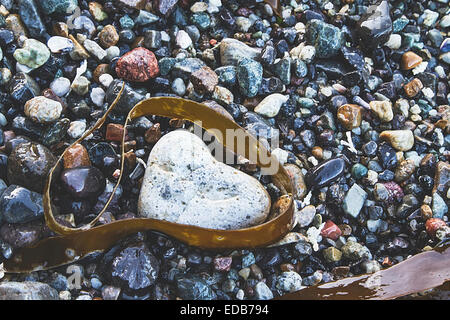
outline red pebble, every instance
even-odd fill
[[[228,271],[231,269],[232,261],[232,257],[218,257],[213,260],[215,270],[220,271]]]
[[[333,222],[330,220],[326,222],[324,227],[321,232],[321,236],[327,238],[331,239],[335,241],[336,240],[341,236],[342,232],[338,226]]]
[[[431,218],[426,221],[425,226],[427,233],[432,237],[434,237],[436,235],[436,231],[446,226],[446,224],[442,219],[436,218]]]
[[[144,82],[148,80],[157,76],[159,72],[158,62],[153,52],[147,49],[142,47],[138,47],[127,53],[120,58],[117,62],[116,68],[116,72],[119,77],[129,81],[136,82]]]
[[[124,130],[123,125],[110,123],[110,124],[107,125],[106,134],[106,140],[111,141],[122,142],[123,134]],[[125,140],[127,140],[127,136],[126,135]]]

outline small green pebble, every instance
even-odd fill
[[[368,170],[364,165],[358,164],[356,164],[352,167],[351,172],[352,176],[356,179],[360,179],[368,175]]]

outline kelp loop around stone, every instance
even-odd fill
[[[48,176],[43,198],[46,224],[60,236],[44,239],[34,246],[17,250],[12,258],[3,263],[7,273],[23,273],[53,268],[76,261],[92,253],[107,250],[121,239],[136,232],[152,230],[162,232],[190,245],[210,249],[226,249],[262,247],[275,243],[292,229],[294,217],[294,204],[292,198],[293,186],[284,168],[279,164],[277,173],[272,176],[274,182],[285,195],[289,196],[290,202],[286,210],[266,223],[250,228],[238,230],[215,230],[151,219],[138,218],[118,221],[94,227],[108,206],[121,180],[124,163],[125,134],[122,138],[121,163],[121,174],[106,206],[92,222],[80,228],[69,228],[60,224],[53,215],[51,204],[50,189],[53,173],[65,153],[61,155],[57,163]],[[392,299],[448,284],[450,280],[450,247],[448,239],[433,250],[419,254],[390,268],[371,275],[363,275],[307,288],[284,296],[280,300],[305,299]],[[226,129],[242,130],[246,138],[244,157],[249,158],[251,154],[257,155],[257,163],[263,172],[268,163],[259,161],[260,155],[277,163],[277,159],[271,156],[268,150],[242,128],[233,121],[204,105],[191,101],[178,98],[159,97],[145,100],[137,104],[128,114],[124,128],[132,120],[142,116],[153,115],[182,119],[201,124],[205,130],[214,129],[220,131],[225,140],[219,142],[231,151],[238,153],[238,144],[234,141],[226,141]],[[102,126],[120,98],[124,88],[123,86],[117,97],[105,114],[97,123],[72,145],[80,142],[93,132]]]
[[[212,134],[218,131],[222,134],[215,137],[222,145],[231,151],[248,159],[256,159],[263,173],[266,168],[274,164],[278,168],[278,172],[272,176],[273,182],[279,187],[283,194],[289,197],[289,204],[285,210],[269,221],[260,225],[249,228],[237,230],[216,230],[187,225],[183,225],[160,220],[139,218],[116,221],[106,225],[94,227],[108,206],[121,180],[124,167],[124,157],[125,133],[122,138],[121,155],[121,174],[109,199],[104,208],[92,222],[79,228],[70,228],[60,224],[54,216],[52,211],[50,191],[53,174],[66,151],[59,157],[58,161],[49,173],[43,197],[45,221],[48,227],[60,236],[44,239],[33,247],[19,249],[10,260],[5,262],[5,271],[14,273],[27,272],[52,268],[73,262],[80,259],[93,252],[106,250],[123,237],[141,231],[152,230],[162,232],[190,245],[210,249],[227,249],[264,247],[279,240],[292,229],[294,221],[293,187],[287,172],[262,144],[232,120],[202,104],[180,98],[162,97],[157,97],[141,101],[129,112],[124,127],[132,120],[142,116],[153,115],[187,120],[200,125]],[[102,118],[79,139],[72,144],[69,148],[83,140],[95,130],[99,129],[105,122],[119,100],[124,89],[123,85],[115,100]],[[245,137],[245,149],[238,145],[237,136],[233,135],[231,139],[227,139],[226,130],[239,130]]]

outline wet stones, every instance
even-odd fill
[[[344,41],[344,39],[340,29],[330,24],[328,24],[321,20],[315,19],[309,21],[307,25],[306,37],[307,41],[315,47],[316,51],[316,56],[319,58],[329,58],[336,55],[339,51]]]
[[[431,218],[427,220],[425,226],[427,232],[431,237],[435,237],[436,235],[437,230],[441,229],[446,227],[446,224],[442,219],[438,218]]]
[[[289,97],[288,95],[284,95],[276,93],[268,96],[261,101],[254,110],[254,112],[269,118],[275,117],[279,112],[282,105],[288,101]]]
[[[88,153],[86,149],[83,145],[79,144],[75,144],[74,146],[67,149],[65,153],[63,158],[64,166],[65,169],[69,169],[73,168],[86,166],[90,166],[91,164]]]
[[[22,187],[12,184],[5,190],[0,197],[0,219],[12,224],[20,223],[24,223],[36,220],[44,216],[44,212],[42,198],[41,194],[34,192]]]
[[[62,105],[57,101],[47,98],[43,96],[39,96],[27,101],[24,107],[24,112],[27,117],[31,118],[35,122],[44,124],[49,123],[56,121],[60,117],[62,110]]]
[[[345,170],[345,161],[341,158],[335,158],[326,161],[310,170],[306,176],[306,182],[311,188],[318,189],[328,185],[340,178],[343,174]]]
[[[372,111],[376,113],[380,120],[384,122],[391,122],[394,116],[392,108],[392,103],[389,101],[371,101],[369,104]]]
[[[8,159],[7,175],[9,183],[22,186],[37,192],[42,192],[44,188],[48,174],[56,163],[57,159],[45,146],[32,142],[27,142],[19,145],[12,151]]]
[[[65,14],[70,13],[74,11],[78,4],[78,0],[41,0],[43,1],[39,1],[40,6],[44,14],[49,15],[55,12],[57,13],[61,13]]]
[[[92,198],[98,196],[104,190],[106,183],[104,176],[100,170],[94,167],[78,167],[64,170],[61,174],[61,180],[62,186],[68,193],[74,197],[79,199],[88,198]]]
[[[337,115],[337,117],[339,121],[347,130],[351,130],[360,126],[361,125],[362,117],[362,107],[352,104],[344,104],[338,108]]]
[[[286,164],[284,167],[286,170],[294,186],[295,193],[294,195],[295,199],[300,200],[302,200],[306,195],[308,191],[306,185],[304,176],[301,169],[297,166],[293,164]]]
[[[39,86],[33,78],[23,72],[19,72],[14,75],[8,85],[8,90],[11,97],[14,101],[21,105],[25,104],[29,100],[35,97],[40,95],[40,90]]]
[[[179,297],[185,300],[214,300],[217,296],[216,294],[208,284],[205,280],[198,276],[194,275],[189,277],[181,277],[176,280],[177,292]]]
[[[41,19],[38,9],[34,0],[22,0],[18,2],[19,8],[19,12],[21,19],[26,26],[29,32],[31,37],[35,38],[39,38],[46,33],[46,28]]]
[[[153,285],[158,277],[160,268],[160,263],[157,258],[153,255],[145,244],[141,243],[137,243],[122,249],[114,258],[111,265],[111,276],[114,282],[121,286],[129,293],[138,292],[147,289]]]
[[[415,78],[408,83],[403,86],[403,90],[404,89],[406,95],[411,98],[416,96],[423,88],[424,87],[421,81],[417,78]]]
[[[383,0],[369,7],[367,13],[357,22],[357,32],[361,42],[366,48],[372,49],[388,41],[393,29],[392,19],[391,21],[389,2],[385,0]]]
[[[413,160],[402,160],[404,161],[400,162],[395,171],[395,181],[398,183],[402,182],[406,180],[414,173],[415,169],[415,164]]]
[[[265,190],[256,179],[216,161],[211,155],[203,141],[196,136],[183,130],[178,130],[163,136],[153,148],[149,158],[138,202],[138,212],[140,216],[215,229],[239,229],[259,224],[267,218],[270,208],[270,198]]]
[[[245,58],[238,63],[237,69],[237,78],[241,93],[247,97],[253,97],[257,95],[262,82],[262,78],[263,70],[261,64],[251,59]]]
[[[152,78],[156,77],[159,72],[158,63],[156,58],[154,54],[150,50],[140,47],[129,52],[124,55],[117,61],[116,70],[117,75],[122,78],[129,81],[138,82],[143,82],[147,81]]]
[[[201,94],[214,91],[215,86],[219,83],[219,79],[217,75],[211,68],[205,66],[197,70],[192,73],[190,78],[194,86],[195,90]]]
[[[378,149],[378,153],[377,153],[383,167],[384,168],[388,169],[392,169],[396,167],[398,162],[398,161],[395,150],[388,144],[386,143],[381,143]]]
[[[118,114],[122,114],[126,115],[132,107],[145,98],[145,96],[132,89],[129,85],[125,84],[125,88],[114,110]],[[108,88],[105,98],[106,102],[110,104],[116,99],[118,95],[122,88],[122,81],[118,79],[115,79]]]
[[[388,130],[390,131],[385,131],[381,132],[380,137],[381,139],[389,142],[396,150],[401,151],[407,151],[411,150],[414,145],[414,136],[412,131],[410,130]]]
[[[45,283],[38,282],[32,281],[18,282],[11,281],[7,282],[0,283],[0,299],[3,300],[59,300],[59,296],[56,290]]]
[[[98,35],[100,43],[103,48],[108,48],[112,46],[115,46],[119,40],[119,35],[117,32],[115,27],[111,25],[106,25]]]
[[[403,54],[401,60],[401,66],[403,70],[408,70],[412,69],[416,67],[420,64],[422,63],[423,59],[412,51],[408,51]]]
[[[245,58],[250,59],[256,59],[260,54],[260,49],[251,47],[238,40],[230,38],[226,38],[221,41],[220,46],[220,54],[221,62],[223,66],[229,65],[233,65],[237,66],[239,62]]]
[[[437,163],[435,176],[434,179],[434,184],[433,193],[438,192],[442,194],[443,195],[445,195],[450,185],[450,164],[446,162],[441,161]]]
[[[344,199],[343,205],[343,209],[345,213],[353,217],[353,218],[357,218],[361,210],[368,195],[358,184],[354,184],[347,193]]]
[[[17,62],[30,68],[34,69],[38,68],[46,63],[50,57],[50,51],[46,45],[34,39],[26,39],[23,48],[17,49],[14,53],[14,57],[17,61]]]

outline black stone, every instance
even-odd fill
[[[4,191],[0,198],[0,220],[4,220],[9,223],[26,223],[43,217],[44,213],[42,198],[41,194],[34,192],[22,187],[12,184]]]
[[[57,159],[44,145],[31,142],[27,142],[18,145],[11,153],[8,159],[7,175],[9,183],[23,186],[33,191],[42,193],[50,170],[55,166]]]
[[[61,178],[62,186],[66,191],[74,197],[79,199],[88,198],[92,198],[97,196],[104,190],[106,183],[105,178],[100,170],[94,167],[78,167],[76,168],[68,169],[64,170],[61,174]]]
[[[8,89],[12,99],[18,103],[18,104],[23,105],[29,100],[35,97],[40,95],[40,89],[37,83],[28,75],[22,72],[18,72],[20,73],[15,74],[11,80],[9,84]]]
[[[141,291],[149,288],[155,283],[158,277],[160,268],[160,263],[157,258],[153,255],[145,244],[141,243],[137,243],[120,250],[113,260],[111,267],[111,276],[114,282],[118,284],[127,291]]]
[[[178,279],[176,283],[177,285],[177,292],[178,296],[184,300],[212,300],[216,299],[217,295],[208,284],[207,282],[198,276],[194,276],[188,277],[182,277]]]
[[[345,163],[344,159],[340,158],[335,158],[324,162],[313,168],[307,173],[306,177],[306,181],[309,186],[313,188],[317,189],[330,184],[340,178],[343,174],[345,170]]]
[[[389,38],[392,32],[393,27],[390,12],[389,1],[383,0],[369,7],[367,12],[358,22],[356,27],[359,38],[361,42],[366,48],[371,49],[375,48],[379,45],[385,43]]]
[[[398,162],[396,154],[396,151],[387,143],[381,143],[378,149],[378,153],[377,153],[382,166],[386,169],[391,169],[396,167]]]

